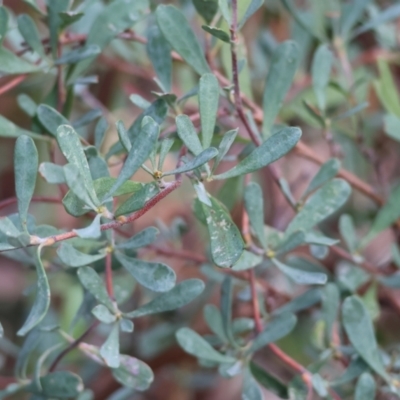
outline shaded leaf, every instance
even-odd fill
[[[276,267],[295,283],[303,285],[324,285],[327,281],[327,275],[322,273],[314,272],[310,272],[291,267],[281,262],[275,258],[271,260]]]
[[[363,238],[362,242],[362,246],[364,246],[378,234],[382,231],[386,229],[397,220],[400,216],[400,185],[393,189],[386,203],[380,208],[368,233],[366,237]]]
[[[203,148],[207,149],[211,144],[212,139],[217,116],[219,97],[219,84],[217,79],[212,73],[208,73],[201,76],[199,83],[199,92],[198,92],[200,116],[202,132],[202,142]]]
[[[207,32],[211,34],[213,36],[221,40],[226,43],[230,43],[230,37],[228,33],[221,29],[214,27],[206,25],[202,25],[202,29]]]
[[[176,274],[170,267],[162,263],[155,263],[142,260],[135,258],[128,257],[117,251],[116,256],[118,260],[123,266],[140,284],[153,291],[158,292],[166,292],[174,287],[176,279]]]
[[[330,78],[331,71],[333,62],[333,54],[327,45],[324,44],[319,46],[314,54],[312,65],[312,79],[313,87],[317,100],[318,106],[321,111],[324,111],[326,107],[326,89],[328,85]]]
[[[51,163],[52,162],[44,162],[40,164],[39,168],[39,172],[42,177],[49,183],[54,184],[58,184],[65,183],[65,179],[63,167],[59,165]]]
[[[221,290],[220,307],[221,311],[222,321],[224,332],[230,343],[234,346],[236,346],[236,342],[233,334],[232,325],[232,312],[233,290],[233,282],[231,276],[226,276],[221,286]]]
[[[244,15],[240,21],[238,27],[240,30],[243,26],[252,15],[264,4],[264,0],[251,0],[251,1]]]
[[[278,314],[287,313],[285,312],[295,313],[302,310],[307,309],[312,306],[321,301],[321,293],[320,289],[314,288],[310,290],[295,298],[294,300],[290,301],[283,306],[276,309],[273,313],[274,315]]]
[[[147,246],[155,241],[159,232],[158,228],[152,227],[148,227],[124,242],[117,244],[115,247],[119,249],[136,249]]]
[[[161,143],[160,151],[159,156],[158,165],[157,169],[161,171],[163,167],[165,159],[174,143],[174,140],[170,139],[166,138],[168,139],[164,139]]]
[[[218,1],[216,0],[192,0],[195,7],[197,11],[203,18],[208,24],[212,21],[218,10]]]
[[[297,319],[295,315],[291,313],[283,313],[269,321],[266,328],[255,338],[249,350],[251,352],[255,352],[266,346],[268,344],[275,342],[289,334],[294,328],[297,322]]]
[[[19,57],[9,50],[4,47],[0,47],[0,72],[6,74],[23,74],[35,72],[40,71],[39,67],[30,63]]]
[[[351,30],[360,19],[363,15],[364,11],[366,7],[372,0],[355,0],[352,2],[347,4],[343,4],[343,9],[341,13],[341,32],[344,37],[348,36],[348,35]]]
[[[251,374],[249,369],[245,369],[243,376],[242,399],[243,400],[263,400],[264,396],[259,386],[256,381]]]
[[[272,57],[264,91],[263,102],[263,107],[264,115],[262,128],[264,137],[271,136],[271,129],[282,105],[285,97],[292,83],[298,64],[300,58],[299,49],[296,43],[292,41],[286,41],[277,47]]]
[[[399,142],[400,142],[400,118],[397,116],[392,114],[388,114],[384,116],[384,130],[387,135],[393,139]]]
[[[177,131],[178,135],[183,142],[186,146],[195,156],[199,154],[204,150],[201,144],[196,131],[190,118],[186,115],[178,115],[175,120],[176,121]]]
[[[142,188],[133,195],[115,211],[114,215],[117,217],[123,215],[129,214],[135,211],[139,210],[144,207],[145,203],[155,196],[159,191],[158,185],[155,183],[148,183],[150,184],[145,184]]]
[[[39,134],[23,129],[19,127],[9,120],[0,115],[0,137],[11,138],[17,138],[22,135],[28,136],[36,140],[46,141],[50,141],[50,138],[48,136]]]
[[[78,270],[77,274],[80,281],[87,291],[91,293],[99,302],[107,307],[110,311],[114,311],[114,306],[105,288],[102,280],[93,268],[89,267],[82,267]]]
[[[301,137],[301,130],[298,128],[288,127],[280,130],[252,151],[246,158],[241,161],[233,168],[221,174],[213,176],[213,179],[220,180],[234,177],[240,175],[244,175],[260,169],[268,165],[282,157],[294,147]]]
[[[170,92],[171,88],[172,72],[172,68],[171,47],[167,41],[157,25],[153,24],[147,31],[147,43],[146,47],[147,53],[150,59],[155,71],[158,78],[162,84],[165,91]]]
[[[255,267],[258,265],[263,261],[263,257],[260,255],[258,255],[246,250],[244,250],[242,254],[236,263],[232,266],[232,270],[237,271],[241,271],[250,269]]]
[[[132,143],[132,147],[117,179],[108,193],[103,198],[108,198],[114,195],[118,188],[122,186],[124,182],[128,180],[140,167],[147,159],[155,146],[159,133],[159,125],[150,117],[146,116],[143,120],[142,128],[139,135],[134,140]]]
[[[162,294],[156,298],[132,312],[124,314],[127,318],[133,318],[177,309],[184,306],[189,303],[202,293],[205,287],[203,281],[196,279],[190,279],[179,283],[172,289],[168,292]]]
[[[302,197],[306,197],[315,190],[330,180],[335,177],[339,170],[340,166],[340,160],[333,158],[324,163],[321,167],[308,186]]]
[[[213,168],[213,172],[214,172],[219,164],[223,159],[228,152],[235,140],[238,132],[238,129],[234,129],[229,131],[225,133],[218,147],[218,149],[219,153],[214,162]]]
[[[289,235],[298,230],[308,231],[321,222],[336,211],[346,202],[350,195],[351,191],[350,185],[345,181],[341,179],[334,179],[327,183],[315,192],[312,196],[308,198],[304,205],[299,212],[290,223],[285,233],[286,236]]]
[[[42,262],[40,253],[41,251],[41,246],[38,246],[36,253],[36,259],[35,261],[37,277],[36,287],[37,289],[35,301],[25,322],[23,326],[18,330],[17,335],[20,336],[24,336],[42,321],[46,315],[50,304],[50,289],[46,273]]]
[[[65,125],[61,125],[57,130],[57,141],[63,154],[70,164],[74,165],[79,171],[79,173],[83,179],[85,187],[91,199],[96,206],[101,205],[97,197],[94,187],[88,163],[84,152],[80,142],[79,136],[71,126]]]
[[[333,327],[338,314],[340,302],[340,294],[337,286],[333,283],[328,283],[325,288],[322,289],[322,317],[325,323],[325,342],[328,347],[332,343]]]
[[[96,239],[100,237],[101,235],[101,214],[97,214],[90,224],[90,225],[84,228],[78,229],[73,229],[73,230],[80,238],[84,238],[88,239],[91,238]]]
[[[180,328],[176,333],[176,338],[180,346],[188,353],[196,357],[218,363],[228,363],[236,361],[234,358],[222,354],[217,351],[206,341],[198,334],[190,328]]]
[[[171,171],[163,172],[163,176],[178,174],[190,171],[200,167],[205,164],[218,155],[218,150],[212,147],[210,147],[200,153],[195,157],[181,166]]]
[[[92,309],[92,314],[100,321],[106,324],[110,324],[115,322],[116,320],[116,316],[109,311],[109,309],[102,304],[98,304],[97,306]]]
[[[69,121],[61,114],[53,108],[45,104],[40,104],[36,110],[36,114],[39,121],[47,131],[49,133],[56,137],[57,134],[57,129],[62,125],[69,125]]]
[[[119,342],[119,324],[115,323],[113,326],[111,331],[107,339],[103,344],[100,349],[100,354],[105,361],[106,365],[111,368],[118,368],[120,365]]]
[[[124,149],[128,152],[131,150],[132,146],[128,136],[128,134],[122,121],[118,121],[117,124],[117,130],[120,143],[123,145]]]
[[[69,242],[63,241],[57,250],[57,254],[63,263],[69,266],[74,267],[80,267],[92,264],[98,260],[102,259],[107,255],[104,253],[93,255],[83,253],[74,248]]]
[[[56,371],[44,376],[39,379],[41,390],[38,390],[38,386],[34,381],[27,387],[27,391],[42,397],[40,398],[52,398],[56,397],[60,399],[65,399],[76,398],[84,389],[84,385],[82,379],[77,375],[68,371]]]
[[[204,307],[203,312],[204,318],[207,324],[213,333],[217,335],[221,340],[223,342],[227,343],[228,339],[225,333],[223,324],[222,317],[220,310],[213,304],[208,304]]]
[[[355,395],[354,399],[357,400],[373,400],[377,397],[375,397],[376,393],[376,386],[375,381],[373,377],[370,373],[366,372],[364,372],[360,377],[357,382],[357,384],[355,390]]]
[[[18,138],[15,145],[14,154],[15,189],[18,202],[18,211],[21,224],[24,231],[27,232],[27,219],[29,206],[35,189],[38,166],[38,153],[34,142],[30,137],[23,135]]]
[[[94,135],[94,143],[95,147],[99,150],[100,149],[106,134],[108,128],[108,124],[107,120],[103,117],[101,118],[100,118],[96,125]]]
[[[342,308],[342,321],[349,340],[357,352],[368,365],[386,381],[390,380],[381,360],[378,347],[374,333],[373,325],[366,309],[362,301],[356,296],[350,296],[345,299]]]
[[[120,354],[120,364],[119,368],[111,370],[114,377],[118,382],[127,387],[132,388],[139,391],[143,391],[149,388],[150,385],[154,379],[153,373],[150,367],[142,361],[130,356]]]
[[[210,196],[212,207],[210,207],[200,201],[200,204],[204,214],[210,238],[211,252],[213,260],[218,266],[227,268],[233,266],[242,254],[244,248],[244,244],[240,232],[234,223],[225,207],[216,199]]]
[[[31,17],[27,14],[22,14],[17,17],[18,28],[25,41],[31,49],[43,57],[45,54],[44,49],[40,38],[38,30],[35,23]]]
[[[255,182],[250,182],[245,188],[244,197],[244,201],[246,210],[249,217],[251,227],[253,230],[256,237],[261,245],[265,248],[267,244],[264,231],[264,208],[263,195],[261,187]]]
[[[342,214],[339,220],[339,227],[340,233],[344,240],[351,254],[355,252],[358,246],[358,241],[356,232],[353,220],[351,216],[347,214]]]
[[[264,387],[270,391],[271,391],[282,398],[287,399],[288,397],[288,390],[286,386],[276,378],[260,367],[252,361],[250,363],[250,370],[255,379]]]
[[[156,14],[157,22],[164,36],[176,52],[200,75],[209,72],[209,67],[205,59],[203,52],[197,39],[186,19],[180,10],[170,5],[159,5],[156,10]]]

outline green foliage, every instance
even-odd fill
[[[0,384],[9,380],[14,368],[15,382],[0,388],[0,398],[63,399],[91,400],[98,397],[93,376],[103,376],[103,368],[121,387],[108,400],[134,398],[137,391],[147,391],[165,368],[150,369],[167,358],[170,382],[177,380],[190,398],[198,397],[196,382],[212,387],[215,373],[227,379],[240,375],[241,388],[233,396],[248,400],[263,400],[265,389],[284,399],[350,399],[399,398],[398,328],[385,321],[397,313],[400,259],[398,239],[400,192],[397,155],[400,141],[400,100],[397,71],[392,65],[398,58],[397,29],[400,5],[374,1],[217,0],[169,1],[127,0],[24,0],[23,14],[11,1],[0,7],[0,96],[4,96],[0,121],[2,193],[11,193],[9,182],[13,180],[15,196],[0,202],[0,248],[5,286],[0,285],[0,375]],[[177,346],[198,362],[198,368],[181,361]],[[8,290],[13,291],[19,305],[9,310]],[[165,398],[171,397],[167,385],[156,383]],[[7,164],[12,153],[14,169]]]

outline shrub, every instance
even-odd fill
[[[32,281],[23,294],[22,316],[2,314],[0,350],[3,354],[0,398],[63,399],[129,399],[138,391],[145,391],[142,398],[170,398],[167,382],[192,399],[200,386],[211,400],[217,375],[241,382],[227,397],[257,400],[273,395],[293,399],[366,399],[398,397],[398,328],[388,320],[398,318],[400,253],[399,246],[400,188],[396,187],[400,133],[400,99],[389,63],[396,58],[396,19],[400,14],[399,4],[383,6],[367,1],[310,2],[310,8],[301,8],[296,0],[192,0],[158,5],[148,0],[46,0],[25,0],[21,3],[11,1],[0,7],[0,67],[4,114],[0,119],[0,137],[13,139],[15,196],[1,201],[0,246],[5,281],[8,261],[15,263],[19,279]],[[2,138],[6,150],[11,142]]]

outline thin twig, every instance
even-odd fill
[[[20,75],[6,83],[4,86],[0,87],[0,95],[2,95],[12,89],[18,85],[27,78],[27,75],[25,74],[21,75]]]
[[[56,358],[51,365],[49,369],[49,372],[53,372],[56,368],[59,363],[65,356],[79,345],[99,324],[99,321],[95,321],[89,326],[87,330],[83,332],[80,336],[66,347]]]

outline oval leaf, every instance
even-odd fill
[[[251,152],[245,159],[240,162],[233,168],[224,173],[215,176],[212,178],[219,180],[230,178],[241,175],[244,175],[260,169],[268,165],[282,157],[292,149],[298,142],[301,136],[301,132],[300,128],[288,127],[280,130]]]
[[[209,68],[199,43],[196,37],[183,14],[176,7],[169,5],[160,5],[157,7],[156,14],[157,22],[164,36],[176,52],[200,75],[209,72]]]
[[[136,258],[130,258],[117,251],[116,256],[118,260],[123,266],[140,284],[153,291],[158,292],[164,292],[168,291],[174,287],[176,279],[176,274],[170,267],[162,263],[156,263],[144,261]]]
[[[27,219],[29,206],[34,192],[38,167],[38,153],[33,140],[24,134],[17,139],[15,147],[14,156],[15,184],[15,189],[18,202],[18,211],[21,224],[25,232],[27,232]]]
[[[235,359],[229,356],[224,355],[215,350],[212,346],[193,330],[189,328],[180,328],[176,334],[176,338],[180,346],[188,353],[202,359],[218,363],[231,363],[235,361]]]

